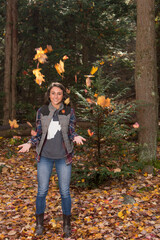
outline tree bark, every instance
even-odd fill
[[[12,41],[11,43],[12,33],[12,20],[11,18],[12,0],[7,0],[6,17],[6,27],[5,44],[5,60],[4,83],[4,91],[5,95],[4,100],[4,106],[3,111],[4,115],[3,120],[3,124],[7,124],[10,116],[10,96],[11,96],[10,92],[10,88],[11,70],[11,49]]]
[[[136,97],[138,105],[137,112],[137,116],[140,127],[139,132],[139,146],[140,144],[139,160],[145,164],[143,165],[152,164],[154,160],[156,160],[157,139],[158,121],[158,100],[157,77],[157,67],[156,52],[155,29],[155,0],[137,0],[137,28],[136,51],[136,60],[135,77]]]
[[[17,0],[12,0],[12,23],[13,21],[12,30],[12,66],[11,83],[12,81],[11,87],[12,85],[11,92],[12,92],[11,99],[11,118],[14,119],[16,118],[16,111],[15,107],[16,101],[16,85],[17,67],[17,57],[18,51],[17,34]]]
[[[4,125],[8,124],[8,120],[10,119],[14,119],[16,114],[15,108],[16,100],[16,85],[17,65],[18,44],[17,41],[17,0],[7,0],[6,5],[7,3],[6,18],[6,27],[5,48],[5,61],[4,82],[4,92],[5,96],[4,99],[4,103],[3,114],[4,112],[3,123]]]

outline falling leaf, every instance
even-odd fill
[[[37,60],[41,63],[44,64],[46,61],[48,57],[47,56],[42,48],[40,47],[41,48],[37,48],[35,49],[37,53],[34,58],[33,60]]]
[[[59,62],[60,63],[55,64],[55,68],[60,76],[63,75],[61,74],[65,72],[64,67],[64,63],[61,59]]]
[[[100,65],[103,65],[104,63],[104,61],[100,62]]]
[[[108,97],[105,101],[105,107],[109,107],[110,105],[110,99]]]
[[[68,98],[63,102],[67,105],[70,103],[70,98]]]
[[[69,59],[69,58],[66,54],[64,57],[63,55],[63,60],[65,60]]]
[[[97,104],[104,108],[107,107],[111,106],[110,105],[110,99],[109,98],[105,99],[105,96],[99,96],[97,100]]]
[[[47,45],[47,48],[48,52],[52,52],[53,50],[51,45]]]
[[[27,125],[32,128],[33,127],[31,123],[28,121],[27,120]]]
[[[139,124],[136,122],[137,123],[133,124],[133,128],[137,129],[138,127],[139,129]]]
[[[87,87],[91,87],[91,83],[92,81],[89,77],[87,78],[86,79],[86,85]]]
[[[18,121],[14,119],[13,121],[9,120],[9,122],[11,129],[16,128],[20,127],[19,126],[17,122]]]
[[[105,106],[105,96],[99,96],[97,100],[97,104],[103,107]]]
[[[33,72],[33,73],[36,77],[35,81],[36,81],[37,84],[41,85],[43,81],[45,82],[44,78],[44,74],[43,76],[40,71],[42,69],[40,68],[36,68],[38,69],[34,69]]]
[[[89,136],[91,136],[89,137],[93,136],[94,132],[92,132],[89,128],[87,131]]]
[[[90,73],[91,75],[95,75],[94,74],[98,69],[98,67],[95,67],[93,66]]]
[[[97,92],[96,94],[95,92],[94,97],[96,97],[97,99],[98,96]]]

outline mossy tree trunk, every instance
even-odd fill
[[[157,66],[156,53],[155,30],[155,0],[137,0],[137,28],[136,51],[136,65],[135,69],[136,93],[136,97],[138,104],[137,112],[137,116],[138,122],[140,126],[139,137],[140,150],[139,155],[139,160],[143,162],[145,166],[146,165],[151,165],[156,158],[157,141],[158,119],[158,99],[157,76]]]

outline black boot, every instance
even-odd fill
[[[70,221],[71,217],[70,215],[64,215],[63,213],[63,227],[64,237],[66,237],[67,238],[71,236],[71,225]]]
[[[36,214],[36,233],[35,231],[36,235],[42,235],[44,227],[43,226],[44,217],[44,213],[40,214]]]

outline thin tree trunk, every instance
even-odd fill
[[[12,72],[11,79],[12,83],[11,86],[12,86],[11,90],[12,94],[11,101],[11,117],[13,120],[16,116],[16,111],[15,107],[16,101],[16,85],[17,67],[17,55],[18,51],[17,36],[17,0],[12,0],[12,23],[13,21],[12,30]]]
[[[136,53],[136,67],[135,71],[136,89],[136,98],[139,105],[137,111],[137,115],[138,121],[140,125],[139,138],[140,149],[139,160],[145,164],[152,164],[156,157],[157,140],[158,120],[158,102],[157,79],[157,66],[156,55],[155,32],[155,12],[154,14],[155,6],[155,0],[137,0],[137,30]]]
[[[12,41],[11,43],[12,33],[12,27],[11,10],[11,6],[12,0],[7,0],[6,20],[6,28],[5,45],[5,60],[4,83],[4,95],[5,93],[4,102],[4,106],[3,111],[4,115],[3,120],[3,124],[7,124],[10,116],[10,101],[11,97],[10,92],[10,88],[11,70],[11,49]]]

